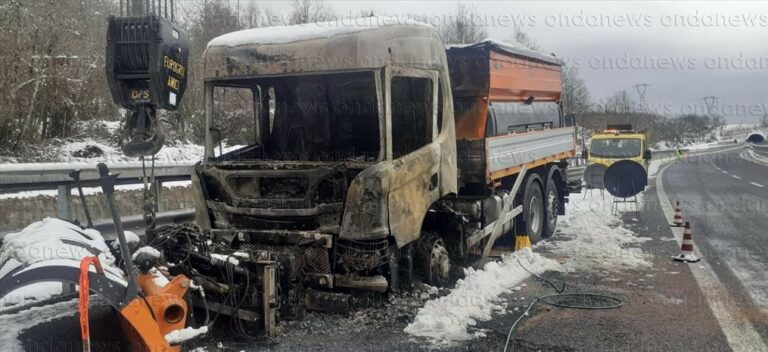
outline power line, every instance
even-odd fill
[[[639,98],[639,110],[642,112],[647,113],[651,112],[648,110],[650,110],[646,101],[645,97],[647,90],[647,89],[650,85],[646,83],[638,83],[640,84],[635,84],[633,87],[637,93]]]

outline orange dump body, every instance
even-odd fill
[[[490,68],[489,101],[525,101],[531,96],[535,97],[535,101],[559,101],[561,94],[561,66],[535,61],[528,58],[522,58],[492,50],[490,54]]]
[[[522,160],[519,164],[493,163],[490,158],[500,155],[510,155],[514,148],[521,149],[512,139],[536,131],[541,135],[547,135],[553,130],[565,127],[558,105],[562,91],[561,70],[562,62],[555,57],[493,41],[486,41],[475,45],[450,47],[447,51],[453,96],[457,144],[458,161],[462,184],[489,184],[500,178],[513,174],[524,164],[535,167],[573,153],[570,148],[560,148],[546,155],[539,155],[535,161]],[[529,142],[524,147],[536,147],[536,142]],[[499,139],[511,138],[507,143]],[[563,139],[561,132],[556,138]]]
[[[456,111],[456,139],[486,137],[486,131],[488,112],[488,103],[492,101],[523,102],[533,96],[536,102],[546,101],[559,102],[562,90],[561,64],[558,59],[539,54],[535,56],[523,49],[513,52],[502,46],[487,42],[463,47],[451,47],[447,51],[454,100],[459,102],[463,108]]]

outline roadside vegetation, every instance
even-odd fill
[[[0,160],[11,161],[51,160],[44,154],[71,141],[80,141],[86,138],[117,147],[119,128],[104,128],[104,124],[120,124],[124,113],[112,101],[106,82],[103,40],[107,25],[106,17],[117,10],[117,2],[111,0],[45,1],[0,0],[0,39],[5,45],[0,54],[0,80],[8,83],[0,87]],[[288,13],[278,13],[256,1],[209,0],[205,1],[177,1],[176,17],[190,34],[190,73],[187,95],[178,111],[161,113],[168,142],[201,144],[204,123],[202,99],[193,98],[202,96],[202,58],[207,42],[216,36],[241,29],[332,20],[341,17],[383,15],[363,8],[356,14],[340,14],[323,0],[292,0]],[[636,128],[650,130],[653,144],[670,145],[683,145],[710,141],[724,124],[722,117],[692,114],[681,116],[657,113],[640,104],[628,91],[620,91],[605,99],[594,99],[576,67],[567,67],[563,72],[564,90],[562,104],[564,114],[575,114],[577,123],[589,131],[603,129],[608,124],[631,124]],[[475,7],[458,2],[454,9],[448,9],[437,26],[444,42],[460,44],[475,43],[488,37],[488,29],[474,19],[480,18]],[[499,39],[537,50],[544,50],[545,43],[539,43],[518,27],[510,28],[509,36]],[[222,131],[223,136],[239,136],[237,117],[233,115],[226,131]],[[431,18],[423,14],[399,14],[417,20]],[[234,137],[224,143],[241,144]]]

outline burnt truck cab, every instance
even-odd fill
[[[334,285],[333,273],[353,273],[383,278],[376,268],[386,264],[390,247],[403,247],[419,238],[425,214],[434,202],[458,191],[453,108],[445,50],[437,33],[433,27],[404,19],[369,17],[347,23],[335,22],[254,29],[230,33],[211,40],[205,52],[205,159],[196,166],[195,182],[198,198],[196,223],[213,234],[242,244],[246,247],[276,253],[294,253],[302,257],[308,271],[319,277],[325,288]],[[387,282],[376,279],[360,285],[373,285],[374,290],[387,289]],[[243,146],[223,153],[222,140]],[[347,279],[335,278],[338,287]]]

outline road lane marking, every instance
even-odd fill
[[[741,177],[736,175],[730,175],[734,178],[737,179],[741,179]]]
[[[729,174],[727,171],[723,170],[721,170],[722,173],[727,175],[728,174]]]
[[[768,351],[768,347],[753,326],[751,321],[743,315],[738,313],[742,309],[731,299],[724,299],[731,296],[712,268],[705,259],[693,266],[688,266],[699,286],[703,295],[719,324],[733,352]],[[663,182],[663,174],[669,164],[659,170],[656,179],[656,188],[662,210],[669,223],[673,223],[673,213],[672,204],[664,191]],[[671,228],[678,245],[682,245],[682,228]]]
[[[755,182],[751,182],[749,183],[755,186],[760,188],[764,188],[765,186],[761,184]]]

